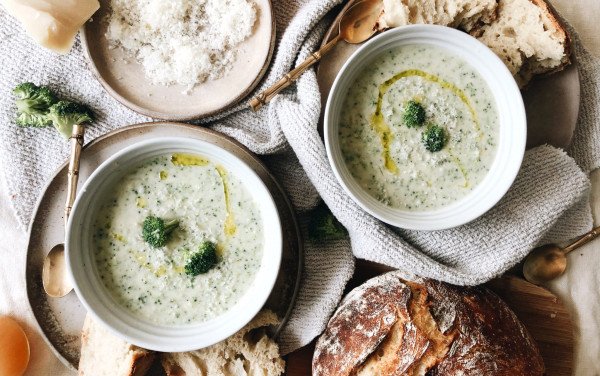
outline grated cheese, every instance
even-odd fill
[[[184,85],[190,88],[199,83],[220,78],[228,71],[235,60],[235,51],[237,46],[251,35],[257,16],[255,6],[248,0],[112,0],[111,5],[112,10],[108,20],[107,37],[112,48],[122,47],[130,57],[134,58],[142,65],[147,77],[154,85]]]

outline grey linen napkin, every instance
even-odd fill
[[[294,86],[280,95],[258,113],[251,112],[242,104],[202,123],[235,138],[260,155],[284,186],[298,212],[305,237],[305,270],[297,302],[290,321],[280,338],[281,350],[285,354],[306,344],[322,331],[339,300],[354,268],[354,256],[386,264],[419,275],[462,285],[479,284],[502,273],[522,259],[530,249],[541,242],[567,240],[589,229],[592,222],[588,196],[590,184],[586,173],[600,165],[600,63],[587,52],[573,32],[575,53],[579,62],[582,85],[581,115],[570,154],[550,146],[541,146],[527,152],[516,182],[504,199],[483,217],[467,225],[452,230],[433,232],[404,231],[386,226],[363,211],[344,192],[332,173],[317,127],[320,110],[320,96],[314,71],[305,73]],[[99,115],[98,121],[88,129],[87,138],[92,139],[120,126],[150,120],[125,108],[106,94],[88,71],[78,42],[70,55],[59,57],[38,47],[25,36],[21,27],[0,8],[0,158],[3,176],[18,219],[24,229],[28,223],[44,184],[68,155],[67,144],[51,129],[22,129],[14,125],[14,106],[10,90],[19,82],[30,81],[52,85],[61,95],[89,103]],[[266,78],[259,89],[267,87],[305,58],[318,46],[328,23],[324,17],[340,0],[313,0],[291,1],[274,0],[278,35],[276,53]],[[349,231],[351,241],[312,242],[306,233],[310,212],[320,201],[320,196]]]

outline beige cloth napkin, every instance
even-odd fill
[[[575,328],[575,337],[574,376],[600,376],[600,239],[599,239],[572,253],[568,257],[569,267],[564,275],[546,286],[565,304],[570,311]],[[600,15],[600,0],[553,0],[553,4],[578,32],[585,46],[596,56],[600,56],[600,36],[598,25],[598,15]],[[591,174],[592,186],[592,209],[596,226],[600,226],[600,170],[596,170]]]

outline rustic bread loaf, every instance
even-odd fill
[[[534,75],[550,73],[562,69],[569,63],[570,45],[568,34],[558,20],[553,11],[544,0],[500,0],[498,7],[498,16],[496,21],[482,27],[481,34],[478,39],[492,49],[505,63],[521,87],[527,84]]]
[[[272,339],[267,336],[265,329],[270,326],[275,325],[279,322],[277,316],[271,311],[266,310],[261,312],[246,326],[235,334],[224,341],[204,349],[181,353],[167,353],[161,354],[161,362],[168,376],[194,376],[198,375],[207,376],[275,376],[283,374],[285,370],[285,362],[280,358],[278,346]]]
[[[147,373],[155,357],[155,353],[127,343],[113,335],[100,325],[94,322],[88,314],[85,319],[82,335],[82,343],[81,354],[79,364],[79,375],[86,376],[142,376]]]
[[[378,375],[438,375],[535,376],[544,374],[544,366],[537,346],[523,325],[501,299],[487,289],[458,287],[430,280],[412,282],[404,281],[396,271],[372,279],[352,291],[346,296],[329,322],[325,331],[318,341],[313,358],[313,376]]]
[[[496,53],[504,62],[511,72],[520,87],[524,87],[535,75],[551,73],[562,69],[569,63],[570,45],[568,34],[558,20],[551,7],[543,0],[428,0],[424,1],[412,0],[384,0],[384,9],[379,20],[379,27],[382,29],[420,23],[444,25],[461,29],[476,37]]]

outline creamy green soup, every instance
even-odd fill
[[[205,321],[220,315],[237,303],[254,279],[261,263],[264,240],[260,211],[247,189],[240,180],[221,166],[201,156],[182,154],[160,156],[143,163],[120,180],[101,204],[94,227],[95,258],[101,279],[114,298],[138,317],[161,325],[174,325]],[[157,216],[166,220],[178,219],[180,224],[163,247],[156,248],[146,243],[142,235],[142,226],[146,216]],[[194,276],[186,275],[185,266],[191,256],[205,240],[217,244],[218,264],[207,273]]]
[[[465,61],[445,49],[426,45],[410,45],[388,51],[379,56],[363,70],[347,93],[339,126],[340,144],[347,168],[362,188],[378,200],[393,208],[412,211],[432,210],[449,205],[464,197],[483,180],[490,169],[496,153],[499,122],[497,110],[490,89],[478,72]],[[433,152],[424,147],[423,134],[433,126],[443,129],[445,144],[441,150]],[[419,126],[408,126],[404,117],[410,102],[417,103],[424,109],[425,119]]]

